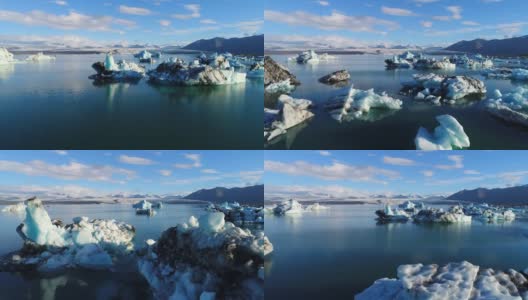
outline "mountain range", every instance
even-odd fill
[[[462,190],[446,198],[446,199],[478,203],[484,203],[500,205],[524,205],[528,204],[528,185],[522,185],[513,187],[489,189],[485,188],[479,188],[471,190]]]
[[[231,202],[235,201],[241,204],[248,205],[263,206],[264,200],[264,185],[254,185],[256,186],[228,188],[222,187],[217,187],[210,189],[201,189],[186,196],[182,199],[207,201],[214,203],[221,203],[226,201]]]
[[[494,56],[504,56],[508,57],[515,56],[524,56],[528,55],[528,36],[521,36],[523,37],[518,37],[502,39],[495,39],[491,40],[481,39],[477,39],[469,41],[461,41],[449,46],[445,48],[445,50],[462,52],[475,54],[479,53],[483,55]]]
[[[188,50],[194,50],[212,52],[229,52],[236,55],[256,55],[260,56],[264,55],[264,34],[260,35],[257,35],[239,38],[225,38],[217,37],[210,39],[202,39],[189,44],[182,48]]]

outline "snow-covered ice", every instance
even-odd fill
[[[330,100],[326,106],[333,118],[340,122],[344,120],[361,118],[369,113],[373,109],[400,110],[402,105],[402,101],[388,96],[386,92],[379,94],[375,93],[373,89],[363,90],[356,89],[352,86],[351,86],[346,96],[339,96],[334,99]]]
[[[216,295],[221,294],[226,299],[264,299],[264,280],[260,274],[263,267],[264,257],[273,251],[273,246],[262,231],[254,233],[247,229],[240,228],[229,222],[225,222],[223,213],[217,212],[204,215],[197,220],[193,217],[187,222],[168,229],[163,233],[158,241],[149,244],[138,262],[138,268],[150,285],[155,297],[161,299],[172,299],[187,300],[210,299]]]
[[[430,73],[428,74],[415,74],[412,81],[402,82],[403,90],[409,92],[414,95],[416,100],[424,100],[434,102],[441,100],[447,101],[451,100],[455,101],[470,96],[482,96],[486,94],[486,87],[483,81],[467,76],[449,76]]]
[[[472,217],[465,214],[461,206],[453,206],[447,211],[442,210],[444,209],[430,208],[421,210],[413,216],[413,221],[419,223],[448,223],[446,224],[455,223],[471,223]]]
[[[469,138],[465,132],[463,126],[453,117],[449,115],[436,116],[436,119],[440,125],[435,128],[432,134],[426,129],[422,127],[420,127],[415,138],[416,150],[426,150],[430,151],[435,150],[449,150],[466,148],[470,147],[470,142]]]

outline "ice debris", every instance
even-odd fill
[[[176,299],[187,300],[210,299],[264,299],[264,280],[261,275],[264,262],[264,257],[273,251],[273,246],[262,231],[254,232],[238,227],[232,223],[224,221],[224,215],[220,212],[205,214],[197,220],[193,217],[187,222],[168,229],[163,232],[159,240],[152,244],[148,245],[143,255],[138,261],[138,268],[150,285],[155,297],[159,299]]]
[[[414,80],[402,83],[403,87],[402,91],[414,95],[416,100],[423,100],[438,104],[442,101],[454,103],[454,101],[470,96],[476,96],[481,97],[486,94],[486,88],[484,83],[480,80],[467,76],[450,76],[431,73],[429,74],[417,74],[413,75]]]
[[[153,62],[153,58],[152,53],[146,50],[143,50],[138,53],[134,54],[134,57],[138,58],[140,63],[151,63]]]
[[[303,64],[317,63],[321,61],[325,61],[336,57],[331,56],[326,53],[321,54],[317,54],[314,50],[306,50],[308,51],[304,51],[298,55],[295,59],[298,63]]]
[[[365,115],[366,115],[373,109],[397,110],[401,109],[402,101],[388,96],[386,92],[379,94],[375,93],[373,89],[363,90],[356,89],[352,86],[351,86],[346,96],[339,96],[331,100],[326,106],[333,118],[340,122],[344,120],[355,119],[360,119]]]
[[[67,268],[74,268],[79,267],[91,269],[112,269],[114,262],[129,256],[133,249],[132,240],[135,234],[134,226],[113,220],[94,219],[90,220],[86,217],[77,217],[73,219],[74,224],[63,225],[61,220],[51,220],[40,199],[32,198],[26,201],[26,216],[24,222],[17,227],[17,231],[24,241],[23,248],[0,263],[0,269],[9,271],[26,270],[37,270],[43,272],[61,271]]]
[[[20,202],[12,205],[8,205],[3,208],[2,207],[2,212],[9,213],[21,213],[25,212],[26,208],[26,205],[22,202]]]
[[[57,57],[45,55],[41,52],[36,53],[38,54],[31,55],[26,58],[26,61],[35,62],[39,62],[55,60],[56,58]]]
[[[405,211],[401,209],[392,209],[390,205],[385,205],[384,209],[382,210],[378,210],[375,212],[378,217],[378,221],[383,222],[405,222],[409,220],[410,219],[410,215]]]
[[[492,69],[483,71],[483,75],[489,78],[500,79],[509,79],[519,81],[527,81],[528,79],[528,71],[527,69],[517,68],[513,69],[503,68],[498,68],[496,69]]]
[[[145,68],[134,63],[129,63],[123,60],[116,63],[113,56],[110,53],[106,55],[104,62],[97,62],[92,65],[92,69],[96,70],[97,74],[91,75],[89,78],[99,83],[124,82],[136,82],[145,76]]]
[[[267,142],[279,136],[286,133],[287,130],[304,122],[313,117],[315,115],[309,110],[312,105],[311,100],[293,98],[287,95],[281,95],[279,98],[279,108],[276,110],[264,109],[265,114],[264,119],[264,138]]]
[[[309,205],[305,207],[297,201],[292,199],[287,200],[275,205],[271,207],[266,208],[266,213],[270,214],[274,214],[279,216],[288,215],[296,215],[300,214],[304,212],[316,212],[322,210],[328,209],[329,208],[318,203],[314,203]]]
[[[489,99],[484,102],[485,109],[491,114],[508,122],[524,126],[528,126],[528,88],[518,87],[514,91],[503,95],[500,90],[495,90],[495,99]]]
[[[241,205],[236,202],[231,203],[225,202],[219,205],[211,204],[207,207],[207,211],[218,212],[222,212],[225,217],[225,221],[233,223],[238,225],[248,223],[255,223],[264,224],[264,211],[262,207],[254,207],[245,205]]]
[[[350,75],[348,71],[344,70],[339,70],[324,76],[318,80],[321,82],[327,84],[335,84],[345,82],[349,80],[350,79]]]
[[[524,299],[528,296],[527,287],[528,280],[523,274],[512,269],[505,271],[490,269],[483,269],[466,261],[458,263],[450,263],[442,267],[436,264],[428,265],[418,264],[402,265],[397,268],[397,279],[382,278],[376,281],[367,289],[354,297],[358,300],[370,300],[377,299],[381,300],[404,299],[457,299],[466,300],[489,299]]]
[[[416,150],[425,150],[429,151],[436,150],[449,150],[466,148],[470,147],[470,141],[461,124],[453,117],[449,115],[436,116],[436,119],[440,125],[435,128],[432,134],[426,129],[424,127],[420,127],[415,139]]]

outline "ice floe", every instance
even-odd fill
[[[279,92],[284,89],[288,90],[283,93],[288,93],[296,87],[294,86],[300,85],[300,83],[292,73],[285,67],[275,62],[271,57],[267,56],[264,59],[264,67],[265,71],[264,80],[264,84],[266,88],[266,92],[274,93]]]
[[[413,217],[413,221],[417,223],[471,223],[472,217],[464,214],[463,208],[457,205],[452,207],[447,211],[442,210],[444,209],[430,208],[422,209],[416,213]]]
[[[2,212],[9,213],[21,213],[25,212],[26,208],[26,205],[22,202],[11,205],[8,205],[3,208],[2,211]]]
[[[194,85],[222,85],[242,83],[246,82],[246,73],[237,72],[233,67],[224,68],[222,65],[218,66],[213,66],[202,64],[197,64],[193,63],[186,65],[181,59],[174,62],[172,61],[160,63],[155,69],[149,71],[148,73],[151,82],[156,84],[177,85],[193,86]]]
[[[461,124],[453,117],[449,115],[436,116],[436,119],[440,125],[435,128],[432,134],[426,129],[424,127],[420,127],[415,138],[415,145],[417,150],[426,150],[430,151],[435,150],[449,150],[466,148],[470,147],[470,141]]]
[[[264,257],[273,251],[273,246],[263,232],[259,231],[254,233],[249,230],[238,227],[232,223],[224,221],[224,215],[220,212],[206,214],[198,219],[193,217],[187,222],[168,229],[163,232],[159,240],[150,242],[143,254],[138,261],[138,266],[141,273],[147,280],[156,298],[161,299],[176,299],[187,300],[210,299],[264,299],[264,279],[261,275],[264,263]]]
[[[211,204],[207,207],[208,211],[218,212],[222,212],[225,217],[225,221],[233,223],[237,225],[247,223],[257,223],[264,224],[264,211],[262,207],[254,207],[245,205],[241,205],[236,202],[231,203],[225,202],[219,205]]]
[[[401,209],[392,209],[390,205],[385,205],[384,209],[382,210],[378,210],[375,212],[378,217],[378,221],[383,222],[405,222],[409,220],[410,219],[410,215],[405,211]]]
[[[86,217],[77,217],[73,219],[74,224],[63,225],[61,220],[51,220],[40,199],[32,198],[26,201],[26,216],[24,222],[17,227],[17,231],[24,241],[23,248],[1,262],[0,269],[12,271],[23,270],[36,270],[44,272],[53,272],[63,270],[67,268],[112,269],[115,262],[132,254],[133,247],[132,240],[135,234],[135,229],[131,225],[113,220],[94,219],[90,220]]]
[[[488,69],[493,67],[494,65],[493,61],[491,59],[484,57],[479,54],[477,54],[472,56],[462,55],[461,56],[455,55],[451,56],[450,60],[457,65],[467,69]]]
[[[526,69],[517,68],[513,69],[503,68],[498,68],[496,69],[491,69],[483,71],[483,75],[489,78],[500,79],[509,79],[519,81],[527,81],[528,79],[528,70]]]
[[[328,206],[324,206],[318,203],[314,203],[306,206],[304,206],[296,200],[290,199],[274,205],[270,207],[265,208],[265,213],[269,214],[273,214],[278,216],[289,215],[298,215],[304,212],[315,212],[328,209]]]
[[[399,266],[397,270],[397,279],[382,278],[376,281],[367,289],[355,296],[355,300],[370,300],[377,299],[381,300],[400,299],[457,299],[466,300],[489,299],[525,299],[528,295],[526,288],[528,281],[523,274],[511,269],[504,271],[481,268],[466,261],[458,263],[450,263],[444,266],[416,264],[404,265]]]
[[[362,119],[373,109],[397,110],[401,109],[402,101],[388,96],[385,91],[380,94],[375,93],[373,89],[363,90],[356,89],[352,86],[351,86],[346,96],[339,96],[329,101],[329,102],[326,106],[333,118],[340,122],[344,120],[357,119]]]
[[[414,67],[415,69],[419,69],[448,70],[455,70],[456,68],[456,64],[452,63],[449,59],[445,58],[441,60],[437,60],[434,58],[423,58],[418,60],[414,63]]]
[[[0,48],[0,65],[7,64],[9,64],[17,62],[17,60],[15,59],[13,54],[9,52],[6,48]]]
[[[153,62],[153,58],[152,53],[146,50],[143,50],[138,53],[134,54],[134,57],[138,58],[140,63],[151,63]]]
[[[107,54],[104,62],[97,62],[92,65],[92,67],[98,74],[91,75],[89,78],[99,83],[126,82],[134,82],[138,81],[145,76],[145,69],[141,66],[134,63],[130,63],[123,60],[116,63],[112,54]]]
[[[481,97],[485,95],[487,90],[485,84],[480,80],[467,76],[450,76],[431,73],[429,74],[415,74],[412,81],[402,82],[403,87],[402,91],[414,95],[416,100],[423,100],[432,102],[438,104],[442,101],[453,103],[457,100],[470,96],[474,96]]]
[[[53,56],[44,55],[41,51],[36,54],[28,56],[25,60],[31,62],[42,62],[54,60],[57,58]]]
[[[321,61],[325,61],[336,57],[331,56],[326,53],[321,54],[317,54],[314,50],[308,50],[300,53],[295,59],[295,61],[301,64],[308,64],[317,63]]]
[[[327,84],[336,84],[344,82],[346,82],[350,79],[350,75],[348,71],[344,70],[339,70],[324,76],[318,80],[321,82]]]
[[[524,126],[528,126],[528,88],[518,87],[510,93],[502,94],[500,90],[495,90],[495,99],[489,99],[484,102],[485,109],[491,114],[508,122]]]
[[[313,117],[315,115],[309,110],[312,105],[311,100],[293,98],[287,95],[281,95],[279,98],[279,108],[276,110],[264,109],[265,114],[264,119],[264,138],[267,142],[279,136],[286,133],[287,130],[304,122]]]

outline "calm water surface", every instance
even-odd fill
[[[327,210],[316,213],[306,213],[297,217],[282,217],[266,216],[265,224],[266,234],[274,246],[274,253],[267,259],[265,286],[266,299],[349,299],[369,286],[377,279],[386,277],[395,278],[397,267],[402,264],[421,263],[431,263],[444,264],[449,262],[466,260],[483,267],[523,270],[528,266],[528,222],[524,220],[517,220],[511,223],[501,224],[484,224],[475,220],[469,225],[417,225],[412,223],[376,225],[374,212],[381,205],[333,205]]]
[[[88,77],[96,72],[90,67],[94,62],[104,60],[104,55],[57,55],[56,61],[50,62],[16,64],[0,67],[0,148],[5,149],[212,149],[252,149],[261,148],[261,123],[256,121],[262,118],[263,81],[250,79],[244,84],[213,87],[161,87],[148,84],[145,78],[136,84],[124,83],[107,84],[96,86]],[[116,55],[116,59],[135,60],[131,55]],[[173,55],[189,61],[194,55]],[[17,59],[23,60],[27,55],[15,55]],[[155,63],[147,68],[155,68]]]
[[[319,63],[303,65],[287,61],[287,55],[271,55],[276,61],[288,67],[302,83],[292,94],[293,97],[312,100],[316,105],[314,110],[315,116],[308,122],[291,129],[287,134],[266,146],[271,149],[415,149],[414,140],[419,127],[424,126],[431,131],[438,125],[434,117],[443,114],[451,114],[463,125],[470,139],[472,149],[528,149],[528,129],[508,124],[491,116],[486,112],[478,108],[478,100],[470,100],[460,104],[438,106],[413,100],[409,97],[400,95],[401,82],[410,80],[413,74],[421,72],[416,70],[385,70],[384,61],[387,57],[380,55],[337,55],[337,59]],[[378,93],[385,91],[391,96],[400,99],[404,102],[401,110],[393,111],[377,111],[376,121],[363,121],[357,120],[340,123],[333,119],[324,108],[324,104],[331,98],[337,95],[346,93],[351,83],[356,88],[365,90],[372,88]],[[528,85],[507,80],[489,80],[482,77],[479,71],[458,68],[455,72],[436,72],[447,74],[466,74],[484,80],[490,98],[495,89],[500,89],[503,93],[508,92],[520,85],[526,87]],[[319,77],[344,68],[350,72],[352,78],[346,88],[340,88],[326,85],[318,82]],[[277,95],[265,95],[265,107],[275,108]]]
[[[81,270],[69,271],[61,274],[13,273],[0,272],[0,299],[41,299],[45,300],[78,299],[152,299],[148,284],[136,271],[133,266],[120,268],[117,272],[101,272]],[[72,218],[78,216],[86,216],[90,218],[97,218],[114,219],[131,224],[136,228],[136,234],[134,242],[137,246],[143,246],[145,241],[150,238],[157,239],[164,230],[177,224],[188,220],[191,215],[198,216],[205,214],[204,205],[165,205],[154,217],[142,216],[137,216],[131,205],[51,205],[46,208],[51,218],[60,218],[66,223],[72,223]],[[22,216],[1,213],[0,221],[0,256],[20,248],[22,241],[16,232],[16,227],[23,220]]]

